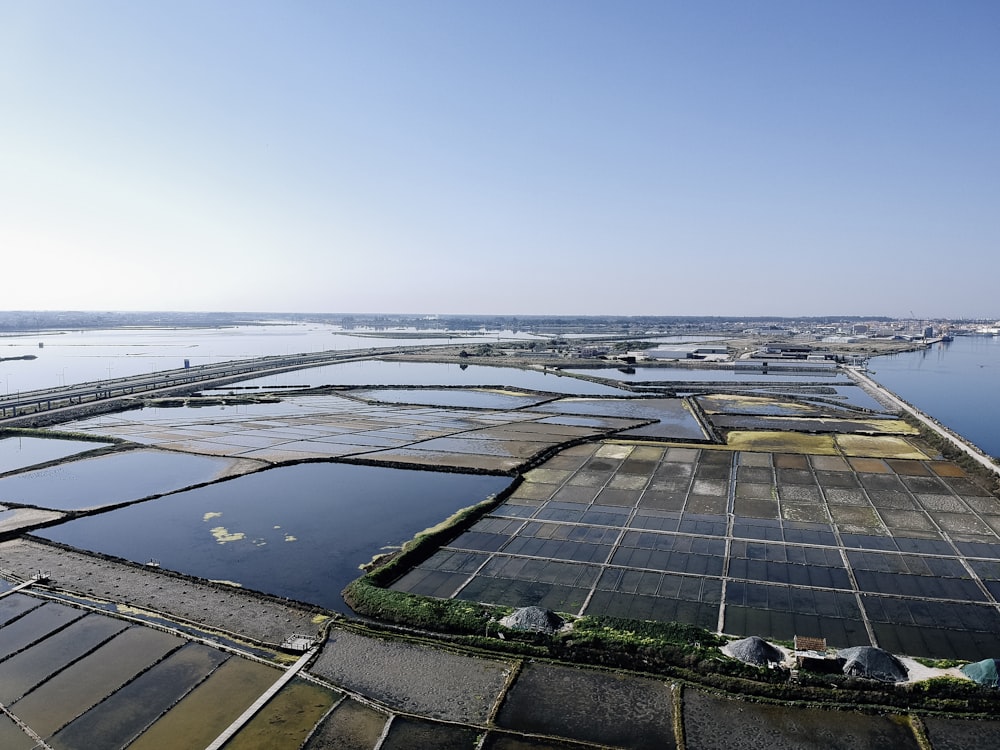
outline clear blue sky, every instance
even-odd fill
[[[708,1],[466,0],[336,1],[0,0],[0,307],[7,309],[239,310],[532,314],[793,315],[1000,317],[1000,2],[964,0]]]

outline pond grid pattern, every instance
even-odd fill
[[[0,600],[0,747],[18,750],[43,746],[21,726],[25,725],[49,747],[59,750],[95,748],[205,747],[282,674],[277,667],[241,657],[203,643],[103,614],[17,592]],[[314,714],[300,731],[299,745],[310,728],[333,702],[333,692],[314,688],[304,701]],[[304,712],[304,706],[288,705],[288,696],[297,688],[293,682],[274,701],[289,713]],[[264,743],[255,747],[270,746],[279,733],[265,728]]]
[[[112,436],[140,444],[175,451],[278,462],[356,457],[371,461],[400,464],[429,464],[474,470],[506,472],[517,468],[539,453],[561,444],[639,425],[644,419],[595,416],[585,418],[527,410],[480,410],[370,403],[340,396],[285,397],[281,402],[221,407],[137,409],[66,424],[66,430]]]
[[[443,598],[456,598],[515,606],[537,605],[561,612],[692,623],[731,634],[790,640],[796,635],[825,637],[831,646],[876,645],[899,654],[975,660],[1000,653],[1000,501],[949,461],[852,457],[607,443],[570,448],[531,472],[506,502],[393,584],[394,589]]]

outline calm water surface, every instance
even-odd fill
[[[0,440],[0,474],[42,463],[105,447],[111,444],[88,441],[52,439],[30,437],[11,437]]]
[[[280,386],[318,387],[327,385],[454,386],[466,386],[470,387],[496,385],[557,393],[583,395],[628,395],[626,391],[608,386],[554,373],[508,367],[469,365],[465,367],[457,364],[369,360],[312,368],[251,379],[237,384],[241,386],[258,386],[264,388]]]
[[[193,366],[247,358],[327,351],[380,349],[398,346],[477,344],[538,337],[524,332],[505,331],[453,333],[443,337],[411,331],[386,331],[377,336],[363,330],[345,331],[338,326],[310,323],[281,323],[211,328],[179,329],[121,329],[49,332],[0,336],[0,390],[3,394],[138,375],[183,367],[186,359]],[[33,360],[11,359],[25,355],[35,356]]]
[[[475,504],[507,487],[510,478],[402,470],[329,463],[315,463],[281,467],[70,522],[38,533],[42,536],[80,548],[114,555],[142,563],[154,557],[165,568],[210,579],[230,581],[250,588],[342,611],[346,609],[339,592],[359,574],[358,567],[388,546],[399,545],[426,528],[435,525],[460,508]]]
[[[871,377],[923,411],[960,434],[991,455],[1000,456],[1000,345],[1000,340],[990,336],[960,336],[951,342],[932,345],[929,349],[875,358],[870,361]]]
[[[134,450],[74,461],[12,475],[0,479],[0,495],[5,501],[59,510],[77,510],[117,504],[216,480],[232,465],[229,459],[164,451]]]

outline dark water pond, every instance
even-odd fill
[[[322,463],[281,467],[77,520],[43,531],[39,535],[80,548],[111,554],[142,563],[154,557],[165,568],[210,579],[229,581],[246,587],[342,611],[346,608],[339,592],[359,574],[358,568],[387,546],[398,545],[465,506],[472,505],[505,488],[511,480],[505,477],[450,474]]]
[[[63,458],[80,453],[105,447],[109,444],[87,441],[52,439],[32,437],[11,437],[0,440],[0,474]]]
[[[232,464],[228,459],[148,450],[136,450],[75,461],[10,476],[0,480],[0,496],[7,501],[60,510],[75,510],[116,504],[176,490],[215,479]]]

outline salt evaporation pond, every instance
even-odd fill
[[[58,510],[77,510],[112,505],[168,492],[215,480],[229,470],[233,462],[229,459],[150,450],[135,450],[79,460],[0,478],[0,500],[7,503],[16,503]]]
[[[39,536],[79,548],[113,555],[141,563],[156,559],[164,568],[204,578],[231,582],[245,587],[341,611],[348,611],[339,592],[360,573],[358,567],[389,547],[399,545],[463,508],[502,491],[512,481],[506,477],[452,474],[325,463],[310,463],[281,467],[68,522],[39,532]]]
[[[61,459],[84,452],[107,447],[110,443],[76,440],[68,440],[32,437],[10,437],[0,440],[0,474],[21,469],[40,464]]]
[[[242,388],[252,388],[346,386],[501,386],[547,392],[582,395],[627,395],[626,391],[609,386],[558,374],[554,371],[525,370],[520,368],[441,363],[403,362],[372,359],[306,369],[251,379],[235,384]],[[219,388],[216,392],[228,392],[233,386]]]

